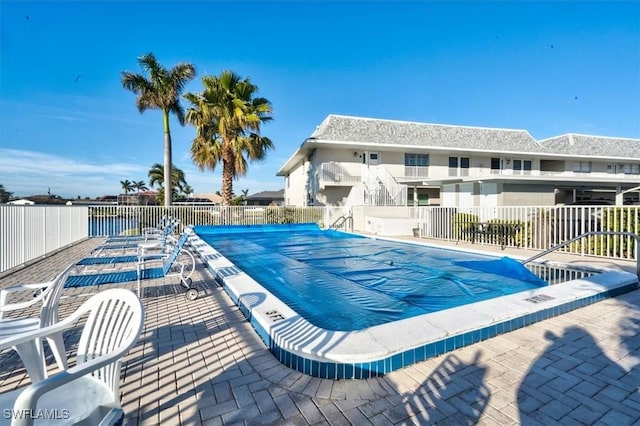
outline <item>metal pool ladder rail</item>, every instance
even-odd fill
[[[349,221],[350,229],[354,228],[353,227],[353,218],[351,214],[347,215],[344,215],[339,217],[329,228],[330,229],[336,229],[336,230],[340,228],[348,221]]]
[[[626,231],[590,231],[579,235],[571,239],[561,243],[546,250],[522,261],[523,265],[559,249],[588,236],[600,235],[609,236],[625,236],[634,238],[636,241],[635,250],[636,248],[636,274],[640,282],[640,235]]]

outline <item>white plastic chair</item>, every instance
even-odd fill
[[[10,416],[0,416],[0,425],[10,421],[12,426],[31,426],[37,417],[38,424],[83,424],[92,425],[117,423],[123,419],[119,388],[122,358],[136,342],[143,328],[144,310],[141,301],[132,291],[125,289],[108,289],[94,295],[83,303],[73,314],[56,324],[15,338],[15,343],[21,343],[55,334],[75,327],[81,318],[87,317],[78,345],[75,366],[54,374],[38,383],[0,395],[0,405]]]
[[[0,348],[13,347],[19,355],[32,381],[36,382],[46,377],[46,369],[44,363],[42,340],[38,339],[28,341],[15,345],[11,344],[12,338],[38,329],[52,325],[58,322],[58,306],[63,287],[75,264],[71,264],[62,272],[50,282],[34,284],[24,284],[0,289]],[[62,333],[47,335],[47,340],[60,369],[67,369],[67,360]],[[35,317],[6,318],[4,314],[13,311],[21,311],[41,302],[42,305],[39,316]],[[27,291],[36,295],[29,300],[13,303],[9,302],[9,294]]]

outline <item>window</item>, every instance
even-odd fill
[[[625,174],[640,174],[640,165],[638,164],[624,164],[623,166],[623,170]]]
[[[448,175],[451,176],[458,176],[458,157],[449,157],[449,164],[448,162],[449,167],[449,171]]]
[[[497,158],[493,157],[495,158],[491,158],[491,169],[493,174],[498,174],[501,172],[498,172],[502,169],[501,165],[502,163],[500,158]]]
[[[429,156],[426,154],[413,154],[405,153],[405,166],[414,166],[425,167],[429,166]]]
[[[589,162],[575,162],[574,165],[574,172],[581,173],[590,173],[591,169],[591,163]]]
[[[470,157],[449,157],[449,176],[469,176],[470,161]],[[459,166],[460,170],[457,170]]]
[[[468,157],[461,157],[460,159],[460,163],[461,175],[464,176],[469,176],[470,160]]]
[[[419,154],[405,153],[405,176],[410,177],[428,177],[429,156],[426,154]]]
[[[532,169],[532,161],[530,160],[526,160],[514,159],[513,162],[513,168],[514,174],[530,174],[530,173]]]

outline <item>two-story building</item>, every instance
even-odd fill
[[[333,115],[329,115],[302,144],[276,174],[285,178],[285,204],[301,206],[310,205],[417,205],[468,206],[550,205],[578,203],[609,204],[631,204],[640,202],[640,139],[631,139],[570,134],[537,141],[526,130],[487,128],[408,122]]]

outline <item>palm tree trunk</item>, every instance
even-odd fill
[[[233,179],[233,161],[228,160],[230,159],[223,158],[222,183],[222,206],[229,206],[231,202],[233,195],[232,183]]]
[[[172,173],[172,158],[171,139],[169,123],[169,115],[168,110],[163,110],[164,130],[164,207],[170,207],[172,202],[172,181],[171,177]]]

